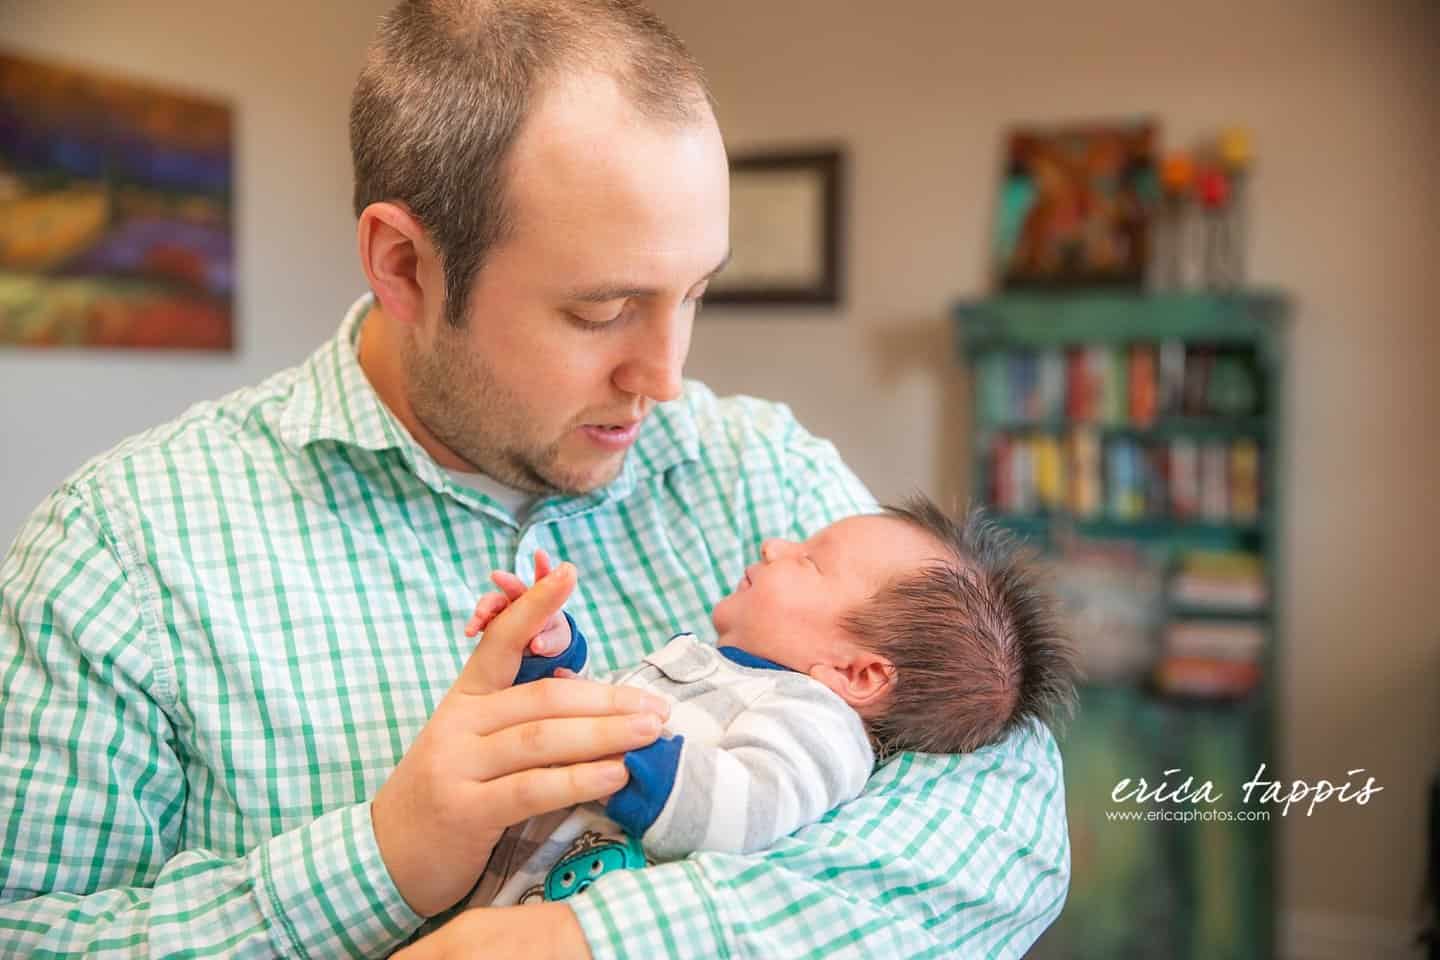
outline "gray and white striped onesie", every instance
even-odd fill
[[[682,857],[694,851],[750,852],[762,849],[861,793],[876,761],[860,715],[834,692],[810,677],[733,647],[716,648],[699,642],[692,634],[679,634],[636,666],[593,678],[638,687],[665,696],[673,705],[660,741],[625,756],[631,780],[605,804],[586,804],[529,820],[506,831],[467,906],[479,906],[561,899],[586,888],[602,873]],[[518,682],[552,673],[555,665],[582,671],[586,661],[585,639],[571,619],[572,647],[557,658],[528,657]]]

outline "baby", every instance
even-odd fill
[[[761,558],[711,611],[718,644],[712,647],[683,632],[635,666],[593,679],[643,687],[672,701],[671,714],[659,741],[625,755],[630,781],[603,805],[590,804],[532,819],[505,832],[469,902],[472,907],[565,898],[584,889],[602,874],[704,850],[750,852],[767,846],[860,794],[877,761],[899,750],[957,754],[992,744],[1033,721],[1055,725],[1073,705],[1075,670],[1071,649],[1056,627],[1051,602],[1016,554],[1013,540],[975,508],[958,524],[931,502],[918,496],[899,506],[838,521],[801,543],[771,538],[762,544]],[[532,640],[515,682],[586,672],[587,641],[567,612],[553,618]],[[499,571],[491,577],[504,592],[482,597],[465,631],[472,637],[527,588],[515,575]],[[549,558],[537,551],[536,579],[549,573]]]

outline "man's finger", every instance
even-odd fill
[[[652,712],[603,717],[551,718],[516,724],[476,740],[474,749],[456,772],[473,780],[491,780],[532,768],[596,761],[601,758],[647,747],[659,737],[662,725],[659,717]]]
[[[622,762],[607,760],[559,767],[531,769],[473,786],[475,809],[487,810],[496,823],[511,825],[543,813],[606,797],[621,789],[628,779],[628,772]]]
[[[547,718],[574,717],[597,717],[644,712],[655,713],[663,719],[669,718],[670,704],[665,698],[632,687],[607,684],[583,678],[563,679],[551,677],[507,689],[484,699],[483,709],[475,709],[474,721],[460,721],[475,733],[485,735],[520,723]]]
[[[522,655],[531,638],[540,631],[549,619],[560,611],[575,586],[576,578],[575,568],[570,563],[563,563],[512,602],[489,623],[482,639],[470,656],[456,681],[455,689],[472,694],[491,693],[511,686],[518,671]]]

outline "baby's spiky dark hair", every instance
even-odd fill
[[[844,625],[864,647],[887,658],[895,667],[894,682],[882,713],[868,722],[882,756],[901,750],[941,753],[966,752],[997,742],[1031,721],[1043,722],[1056,733],[1073,712],[1078,669],[1073,647],[1061,631],[1052,595],[1041,587],[1038,574],[1021,554],[1016,538],[989,518],[981,507],[971,507],[958,522],[927,498],[916,494],[899,505],[886,506],[884,513],[930,535],[942,546],[946,559],[898,577],[847,614]]]

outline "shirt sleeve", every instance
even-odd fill
[[[983,957],[1020,958],[1060,912],[1068,890],[1070,865],[1060,758],[1049,731],[1037,726],[989,748],[959,756],[902,753],[890,759],[872,777],[859,797],[757,855],[705,852],[640,871],[615,871],[570,901],[596,959],[671,957],[857,958],[887,956],[916,958]]]
[[[762,849],[860,793],[874,764],[864,725],[854,710],[821,685],[793,677],[782,677],[783,687],[757,698],[714,742],[688,741],[680,735],[626,754],[631,779],[607,803],[606,812],[641,841],[647,852],[657,859],[676,859],[698,850],[747,853]]]
[[[565,650],[553,656],[545,656],[531,653],[527,644],[514,684],[526,683],[552,676],[555,670],[561,668],[569,669],[581,676],[589,677],[587,640],[570,614],[562,611],[570,630],[571,643]]]
[[[175,686],[158,647],[147,644],[147,612],[123,559],[127,548],[108,535],[100,500],[62,489],[32,516],[0,567],[0,808],[10,811],[0,832],[0,943],[20,956],[362,956],[382,954],[398,946],[422,923],[394,886],[375,842],[369,801],[329,811],[305,826],[274,836],[237,859],[203,849],[180,849],[189,785],[171,713]]]

